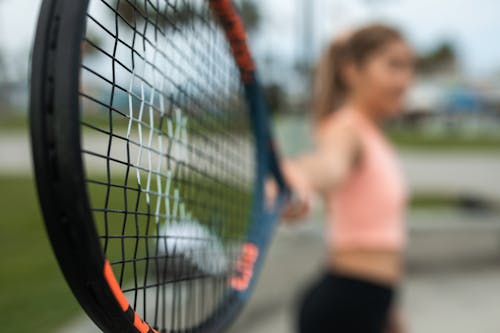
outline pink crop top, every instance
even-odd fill
[[[406,237],[405,216],[407,196],[404,180],[397,156],[391,145],[383,135],[378,127],[363,115],[353,110],[343,109],[333,115],[332,121],[340,121],[345,120],[355,127],[361,146],[361,154],[359,163],[345,182],[329,194],[326,199],[328,237],[327,242],[333,249],[342,250],[401,250],[406,245]]]

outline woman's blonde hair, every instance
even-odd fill
[[[320,121],[340,107],[344,101],[348,92],[348,87],[345,81],[343,71],[344,66],[348,63],[353,63],[358,66],[362,66],[368,58],[390,42],[405,40],[399,31],[391,27],[381,24],[372,24],[341,36],[331,43],[322,56],[316,70],[313,89],[312,102],[312,112],[316,121]]]

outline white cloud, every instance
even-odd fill
[[[12,52],[24,49],[29,48],[32,41],[35,30],[41,0],[4,0],[0,2],[0,42],[2,43],[3,47]]]

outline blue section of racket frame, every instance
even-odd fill
[[[244,84],[252,129],[255,141],[255,156],[256,160],[255,181],[250,226],[246,241],[258,247],[259,253],[253,268],[253,274],[247,288],[243,290],[232,289],[233,302],[222,319],[202,332],[207,333],[219,333],[224,331],[230,326],[246,304],[252,293],[258,280],[270,244],[273,238],[276,227],[279,221],[283,207],[290,196],[290,190],[285,181],[280,168],[278,156],[274,144],[267,105],[262,88],[255,73],[253,73],[253,81]],[[270,208],[266,201],[264,189],[266,180],[271,178],[276,181],[279,191],[276,199]]]
[[[245,83],[245,92],[248,103],[251,123],[255,138],[256,156],[256,177],[254,190],[250,229],[248,234],[247,243],[251,243],[257,246],[259,250],[259,254],[254,265],[253,275],[248,288],[243,291],[237,291],[237,296],[245,303],[254,289],[264,262],[267,251],[274,235],[274,232],[279,221],[283,207],[290,195],[290,191],[283,177],[279,163],[279,159],[276,151],[272,133],[270,118],[267,105],[262,88],[254,72],[254,79],[249,83]],[[267,179],[274,179],[279,189],[277,198],[273,204],[266,203],[265,192],[265,183]]]

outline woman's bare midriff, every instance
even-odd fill
[[[393,285],[398,284],[401,279],[403,274],[402,261],[402,251],[377,250],[338,250],[329,254],[329,268],[338,273],[344,274],[365,279],[384,284]]]

